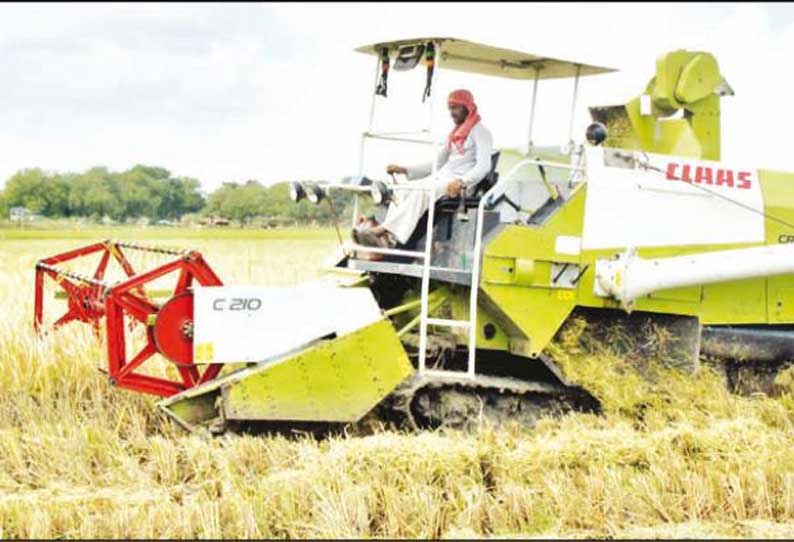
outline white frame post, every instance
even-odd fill
[[[374,84],[371,90],[371,102],[368,122],[366,131],[361,134],[359,150],[358,171],[359,176],[363,176],[365,147],[365,143],[369,133],[372,129],[377,97],[374,90],[378,83],[380,75],[381,65],[381,59],[379,55],[376,55],[376,67]],[[359,196],[356,192],[354,199],[352,222],[352,227],[355,228],[359,207]]]
[[[420,297],[421,302],[418,370],[420,374],[426,371],[426,360],[429,292],[429,288],[432,248],[432,242],[435,200],[435,187],[432,187],[425,192],[428,202],[427,228],[423,262],[423,268]],[[441,68],[441,43],[434,42],[435,51],[434,64],[434,71],[431,82],[431,98],[429,106],[429,116],[428,129],[432,144],[431,169],[432,178],[436,178],[437,168],[438,144],[433,130],[435,105],[438,97],[438,81]]]
[[[484,212],[485,204],[491,194],[499,183],[492,187],[482,196],[478,205],[477,214],[477,219],[472,257],[472,268],[470,289],[469,310],[469,336],[467,366],[467,376],[474,379],[476,368],[476,338],[479,289],[480,262],[481,258],[483,228]]]
[[[540,70],[537,66],[535,69],[535,75],[533,83],[532,98],[531,103],[528,133],[528,139],[527,156],[532,152],[534,146],[533,139],[533,131],[535,114],[537,94]]]
[[[574,80],[574,84],[569,125],[568,136],[569,153],[573,151],[573,128],[575,115],[575,111],[578,93],[578,88],[581,71],[581,64],[576,64],[576,74]]]

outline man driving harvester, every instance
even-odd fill
[[[474,191],[477,185],[490,171],[493,146],[491,133],[482,123],[472,95],[468,90],[462,89],[451,92],[448,97],[448,108],[455,126],[449,135],[446,144],[436,158],[436,175],[432,176],[432,162],[412,167],[404,167],[392,164],[386,167],[387,174],[405,174],[408,180],[436,190],[434,202],[444,195],[451,197],[464,196]],[[402,191],[399,202],[391,201],[383,224],[367,228],[354,228],[352,234],[354,241],[360,245],[377,247],[394,248],[398,243],[405,244],[411,236],[417,224],[429,206],[426,191]]]

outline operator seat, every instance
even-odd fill
[[[489,172],[476,186],[476,188],[472,195],[465,197],[465,209],[478,208],[481,197],[492,187],[498,182],[499,175],[497,168],[501,152],[497,150],[492,153],[491,158],[491,168]],[[458,210],[461,204],[460,199],[462,196],[451,198],[444,196],[438,200],[438,209],[443,212],[454,212]]]
[[[434,219],[434,227],[444,221],[447,241],[452,235],[453,222],[457,222],[455,214],[460,208],[461,196],[453,198],[442,196],[436,203],[436,213]],[[483,195],[498,182],[499,175],[497,171],[498,162],[501,152],[497,150],[491,154],[491,171],[478,183],[472,196],[465,197],[465,209],[477,208]],[[417,249],[419,240],[423,239],[426,232],[428,214],[426,211],[419,221],[412,235],[405,244],[399,244],[397,248],[412,250]],[[390,260],[408,260],[398,257],[386,257]]]

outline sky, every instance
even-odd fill
[[[356,46],[385,40],[424,36],[451,36],[571,60],[616,68],[621,72],[581,79],[573,139],[581,141],[589,118],[586,106],[620,104],[639,94],[653,74],[656,55],[678,48],[713,52],[736,95],[722,99],[723,159],[751,166],[794,171],[792,146],[791,61],[794,56],[794,6],[783,4],[536,4],[532,3],[254,4],[83,4],[0,4],[0,184],[20,168],[39,167],[51,171],[82,171],[98,164],[119,171],[140,163],[166,167],[175,175],[197,177],[208,192],[226,181],[256,179],[266,184],[289,179],[328,179],[357,173],[360,134],[366,128],[374,84],[375,58],[352,51]],[[526,144],[531,83],[441,71],[437,94],[463,85],[473,91],[483,120],[493,132],[496,146],[521,146]],[[423,68],[391,75],[389,98],[376,104],[377,129],[422,128]],[[540,144],[562,144],[567,138],[572,81],[540,82],[534,140]],[[366,171],[380,171],[386,162],[406,163],[423,158],[416,146],[367,145]],[[436,107],[434,125],[442,138],[452,126],[444,110]]]

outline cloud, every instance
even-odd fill
[[[778,73],[794,53],[794,18],[790,7],[723,4],[440,4],[8,4],[0,7],[0,67],[5,79],[0,91],[0,179],[20,168],[36,166],[60,170],[82,170],[99,163],[119,170],[140,162],[163,165],[177,174],[198,177],[211,189],[225,180],[307,178],[355,173],[360,134],[366,125],[376,60],[350,51],[355,45],[403,36],[452,35],[559,57],[621,68],[624,73],[583,79],[575,127],[578,139],[587,123],[586,105],[619,103],[640,92],[653,72],[656,55],[671,48],[700,48],[714,52],[738,96],[724,100],[724,157],[760,165],[794,170],[786,137],[787,77]],[[499,145],[521,145],[526,138],[530,84],[444,73],[437,94],[463,84],[473,89]],[[561,143],[567,136],[571,82],[550,82],[541,86],[536,131],[541,142]],[[422,72],[392,76],[392,96],[379,108],[394,120],[421,119]],[[419,159],[415,148],[390,151],[375,147],[368,167],[380,167],[384,161]],[[445,129],[444,111],[437,111],[436,125]]]

